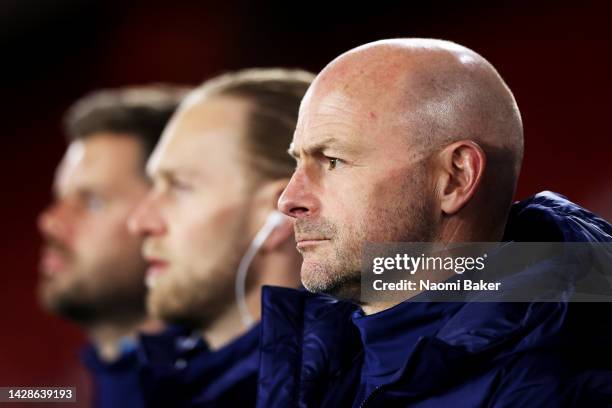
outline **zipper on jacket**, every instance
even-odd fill
[[[380,392],[380,391],[384,386],[386,384],[382,384],[377,386],[376,386],[374,390],[368,395],[360,405],[359,408],[365,408],[368,403],[369,402],[370,402],[375,395]]]

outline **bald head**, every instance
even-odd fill
[[[521,164],[523,147],[521,118],[514,97],[497,72],[483,57],[464,47],[447,41],[417,39],[383,40],[359,47],[336,58],[318,75],[303,99],[290,152],[297,160],[297,167],[279,202],[279,209],[296,219],[295,230],[298,247],[303,256],[302,281],[306,288],[352,298],[358,298],[362,247],[364,242],[488,242],[501,240]]]
[[[448,41],[425,39],[396,39],[379,41],[361,46],[343,54],[330,63],[317,77],[304,102],[332,97],[336,98],[343,97],[353,108],[362,109],[364,120],[383,120],[405,130],[406,139],[411,149],[424,149],[430,151],[457,140],[465,139],[477,142],[489,156],[490,165],[497,166],[497,160],[503,161],[503,166],[510,168],[508,184],[513,186],[519,173],[523,151],[523,133],[520,112],[511,91],[492,65],[481,56],[470,49]]]

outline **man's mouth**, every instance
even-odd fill
[[[296,246],[298,250],[301,250],[311,248],[329,241],[329,239],[328,238],[320,237],[296,237]]]
[[[161,275],[165,273],[168,267],[169,263],[166,261],[159,258],[151,257],[146,257],[145,260],[149,265],[146,271],[145,276],[145,284],[150,290],[156,286],[157,280]]]
[[[60,251],[51,247],[47,247],[42,250],[41,257],[39,262],[41,271],[47,276],[51,276],[55,274],[59,273],[65,270],[68,263],[68,257]]]
[[[159,258],[149,257],[145,259],[149,266],[148,267],[146,273],[147,276],[158,276],[166,271],[169,264],[168,262]]]

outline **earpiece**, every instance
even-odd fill
[[[266,219],[265,223],[256,235],[254,239],[253,244],[259,248],[263,244],[270,234],[274,229],[281,225],[285,218],[284,214],[277,210],[272,210],[269,214]]]
[[[266,223],[270,223],[273,227],[277,227],[282,223],[285,218],[284,214],[277,210],[272,210],[269,214],[266,220]]]
[[[268,215],[264,224],[256,234],[247,251],[240,262],[236,275],[235,286],[236,299],[243,322],[248,327],[255,322],[249,311],[246,301],[246,279],[248,269],[255,255],[273,231],[283,223],[285,217],[284,214],[277,210],[273,210]]]

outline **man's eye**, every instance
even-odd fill
[[[169,182],[169,186],[171,190],[186,191],[192,190],[192,186],[188,183],[178,180],[174,179]]]
[[[104,208],[105,203],[103,199],[96,195],[90,194],[85,197],[84,202],[87,209],[91,211],[98,211]]]
[[[328,170],[334,170],[341,161],[340,159],[332,157],[326,157],[326,158],[328,162]]]

